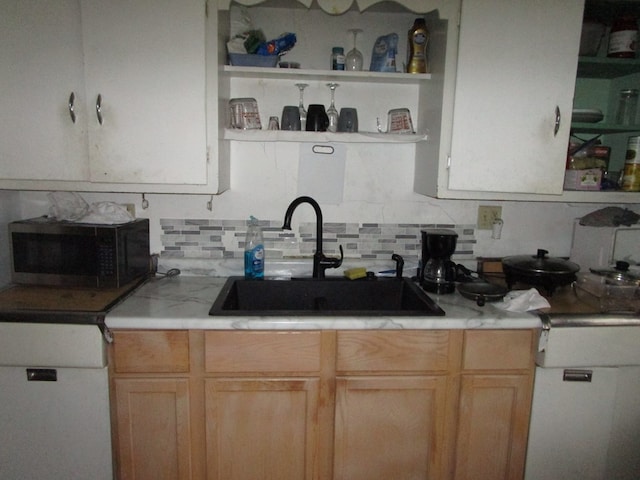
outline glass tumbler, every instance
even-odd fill
[[[617,124],[624,125],[632,125],[636,124],[636,118],[638,99],[638,89],[627,89],[620,91],[620,95],[616,120]]]

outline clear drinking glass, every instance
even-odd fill
[[[335,106],[335,91],[339,84],[333,82],[326,85],[330,88],[331,94],[331,102],[329,107],[326,112],[329,120],[329,124],[327,130],[331,132],[336,132],[338,124],[339,114]]]
[[[306,127],[307,112],[304,107],[303,95],[304,89],[309,85],[305,83],[296,83],[295,85],[299,90],[299,108],[301,124],[301,129],[304,131]]]
[[[345,71],[363,71],[363,56],[361,52],[356,48],[356,44],[357,34],[363,31],[362,29],[349,29],[348,31],[353,34],[353,49],[348,52],[345,59]]]

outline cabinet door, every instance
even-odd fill
[[[81,0],[84,49],[89,119],[89,147],[92,182],[140,184],[205,184],[207,180],[205,94],[205,3],[201,0],[185,0],[180,2],[149,0],[124,1]]]
[[[456,453],[455,480],[514,480],[523,478],[531,395],[530,378],[526,375],[478,375],[464,375],[462,380]]]
[[[443,468],[443,459],[446,452],[445,426],[446,390],[447,381],[445,376],[424,376],[386,377],[349,377],[337,378],[336,395],[335,454],[334,479],[340,480],[434,479],[446,477]]]
[[[318,451],[318,408],[319,380],[311,378],[266,378],[260,379],[249,378],[245,379],[205,379],[207,464],[208,478],[219,480],[243,480],[268,479],[296,480],[317,478]]]
[[[554,0],[523,1],[501,0],[464,0],[462,7],[448,186],[449,190],[551,194],[562,194],[571,117],[583,8],[583,1],[558,2]]]
[[[2,80],[0,84],[0,130],[2,134],[0,145],[0,178],[14,180],[85,180],[88,176],[84,82],[80,12],[77,0],[1,0],[0,5],[0,64],[2,68]],[[75,124],[71,118],[68,103],[72,93],[74,97]]]
[[[187,379],[119,379],[114,379],[117,416],[118,476],[119,480],[138,479],[171,480],[192,478],[189,391],[189,383]]]

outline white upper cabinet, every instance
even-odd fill
[[[558,2],[554,0],[521,1],[505,0],[463,0],[461,14],[456,74],[448,80],[449,89],[453,84],[451,132],[443,127],[443,139],[438,158],[422,162],[416,167],[416,191],[445,198],[511,198],[506,194],[562,195],[566,156],[571,123],[571,115],[583,9],[583,1]]]
[[[88,177],[84,81],[80,13],[77,0],[1,0],[0,5],[0,68],[2,72],[0,83],[0,175],[2,179],[22,180],[34,178],[57,181],[80,181]]]
[[[463,2],[455,99],[449,189],[546,194],[562,194],[568,143],[583,9],[581,1],[559,2],[555,0],[522,1],[504,0],[475,0]]]
[[[207,17],[206,0],[132,0],[82,0],[70,1],[0,0],[3,9],[0,21],[0,62],[10,81],[0,84],[0,119],[4,138],[0,150],[0,188],[22,189],[178,193],[217,193],[229,187],[228,169],[218,156],[217,85],[217,8]],[[74,93],[75,124],[70,119],[69,97]]]
[[[89,121],[90,176],[92,182],[157,184],[206,184],[205,45],[205,6],[202,0],[161,1],[153,0],[81,0],[87,96],[91,115]]]

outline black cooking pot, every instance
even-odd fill
[[[579,265],[564,259],[549,257],[546,256],[548,251],[539,248],[536,255],[523,255],[506,257],[502,259],[502,264],[506,282],[510,290],[515,282],[520,282],[543,287],[551,296],[556,287],[570,284],[576,280],[576,274],[580,269]]]
[[[476,302],[478,306],[483,306],[488,302],[494,302],[503,299],[508,291],[505,287],[493,284],[483,281],[471,281],[473,282],[459,283],[457,289],[461,295],[466,298]]]

